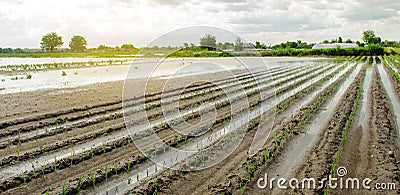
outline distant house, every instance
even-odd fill
[[[358,45],[353,43],[333,43],[331,44],[317,44],[312,47],[312,49],[320,49],[337,48],[337,47],[344,48],[358,48]]]
[[[243,50],[256,50],[255,45],[251,43],[244,43],[243,46]]]

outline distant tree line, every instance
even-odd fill
[[[26,52],[27,49],[15,48],[17,49],[7,48],[0,48],[0,53],[8,54],[9,53],[22,53]]]
[[[293,48],[287,49],[271,50],[259,51],[261,55],[262,56],[319,56],[323,55],[330,56],[365,56],[378,55],[382,55],[386,54],[384,48],[378,45],[367,45],[369,46],[354,48],[343,48],[339,47],[335,48],[317,49],[291,49]]]
[[[275,45],[270,48],[275,49],[302,49],[313,48],[311,47],[315,44],[311,43],[309,44],[305,42],[300,41],[302,40],[297,40],[296,42],[290,41],[285,42],[287,43],[282,43]]]
[[[354,41],[350,39],[345,40],[341,37],[329,40],[325,40],[321,42],[325,44],[340,43],[356,43],[361,48],[355,49],[321,49],[309,51],[316,43],[308,43],[300,40],[283,42],[272,46],[268,46],[264,43],[257,41],[253,44],[249,43],[245,43],[239,37],[233,42],[218,42],[216,35],[207,34],[200,38],[199,45],[191,43],[185,43],[181,46],[172,47],[170,46],[162,47],[156,46],[139,48],[143,50],[174,50],[178,49],[185,50],[198,50],[215,51],[238,51],[243,52],[244,49],[252,48],[263,52],[263,55],[280,56],[286,55],[290,56],[315,55],[357,55],[378,54],[384,52],[383,46],[392,47],[400,47],[400,43],[392,41],[387,41],[382,42],[381,38],[375,34],[372,30],[367,30],[363,32],[361,37],[364,42]],[[69,49],[62,49],[62,51],[79,53],[95,51],[96,52],[127,52],[132,53],[140,51],[132,44],[123,44],[120,46],[113,47],[102,44],[95,48],[87,48],[88,43],[85,37],[79,35],[75,35],[69,40]],[[40,43],[42,53],[43,52],[53,52],[60,51],[62,46],[64,45],[63,38],[53,31],[43,36]],[[32,52],[32,50],[18,48],[14,49],[10,48],[0,48],[0,53],[25,53]],[[184,54],[192,55],[191,52],[181,52],[182,56]],[[269,50],[277,50],[274,52]],[[226,55],[224,52],[222,55]]]
[[[108,46],[104,45],[99,45],[97,48],[87,49],[87,41],[85,37],[78,35],[74,35],[71,39],[69,43],[69,51],[74,52],[84,52],[90,50],[97,50],[106,52],[115,51],[134,51],[138,49],[136,48],[135,48],[133,44],[123,44],[120,48],[119,46],[113,47]],[[64,43],[62,37],[57,34],[58,33],[52,32],[43,36],[40,43],[42,51],[50,52],[54,52],[58,50]]]

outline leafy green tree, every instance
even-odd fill
[[[342,37],[338,37],[337,43],[343,43]]]
[[[183,44],[184,48],[188,48],[189,46],[190,45],[186,42]]]
[[[224,49],[222,50],[226,50],[233,49],[234,48],[234,44],[229,42],[225,42],[222,47]]]
[[[297,48],[298,46],[297,42],[291,42],[287,41],[286,46],[287,44],[287,48]]]
[[[364,47],[365,45],[366,44],[359,42],[361,41],[356,41],[356,44],[360,47]]]
[[[69,48],[70,46],[71,51],[76,52],[82,52],[86,50],[87,42],[85,38],[82,36],[76,35],[72,37],[69,43]]]
[[[374,32],[371,30],[367,30],[363,32],[362,37],[363,41],[367,44],[379,44],[381,42],[381,38],[376,36]]]
[[[102,50],[103,51],[108,50],[112,50],[113,48],[112,47],[101,44],[101,45],[98,46],[97,50]]]
[[[327,40],[325,40],[321,43],[325,44],[329,44],[329,41]]]
[[[64,44],[62,40],[62,37],[57,34],[58,33],[52,32],[43,36],[40,43],[42,50],[51,51],[49,52],[54,52],[57,48],[62,46]]]
[[[381,38],[379,37],[375,37],[374,40],[375,45],[376,44],[380,44],[381,42]]]
[[[258,42],[260,41],[256,41],[256,43],[255,48],[258,49],[265,49],[268,47],[263,43]]]
[[[237,38],[235,42],[234,49],[234,51],[242,51],[243,49],[243,43],[241,39],[239,38]]]
[[[205,36],[200,39],[200,46],[204,48],[215,49],[216,47],[216,38],[215,36],[210,34],[206,34]]]
[[[21,48],[17,48],[13,50],[15,51],[13,52],[18,53],[23,53],[24,52]]]
[[[219,42],[215,45],[217,45],[217,49],[219,50],[223,50],[223,43]]]
[[[344,42],[347,43],[352,43],[352,40],[350,39],[348,39]]]
[[[121,47],[122,50],[126,51],[130,51],[136,49],[133,44],[123,44]]]

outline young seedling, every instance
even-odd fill
[[[78,188],[77,191],[78,189],[78,194],[80,194],[82,184],[83,176],[81,175],[78,180]]]
[[[63,185],[62,188],[62,195],[66,195],[67,193],[67,191],[70,185],[68,183],[67,185]]]
[[[202,159],[203,167],[205,164],[205,155],[203,150],[202,152]]]
[[[35,135],[36,142],[39,137],[38,133],[39,134],[38,130],[39,131],[37,127],[36,130],[36,137]]]
[[[171,172],[172,171],[168,170],[168,178],[167,176],[168,184],[168,189],[170,187],[171,183]]]
[[[105,175],[106,179],[105,177],[107,183],[108,177],[108,163],[106,163],[105,166]]]
[[[114,165],[115,171],[117,176],[118,174],[118,168],[117,170],[118,166],[116,162],[115,160]]]
[[[127,171],[130,171],[131,167],[131,162],[129,160],[127,166]]]
[[[153,177],[153,186],[155,190],[156,191],[152,194],[158,195],[158,186],[157,181],[155,177]]]
[[[17,157],[17,161],[19,161],[20,154],[20,150],[18,149],[20,149],[18,143],[16,147]]]
[[[94,173],[90,172],[89,174],[91,181],[92,179],[93,187],[95,187],[96,178]]]
[[[154,154],[155,157],[157,153],[156,144],[153,144]]]
[[[135,157],[136,164],[137,166],[139,162],[138,158],[139,160],[139,155],[137,151]]]
[[[54,170],[56,170],[57,162],[57,158],[54,154],[54,164],[53,162],[54,166]]]
[[[22,174],[24,183],[24,185],[26,185],[27,177],[26,179],[26,174],[23,170]]]
[[[42,164],[41,169],[41,170],[43,178],[44,178],[45,172],[44,166]]]
[[[37,175],[36,174],[35,167],[33,162],[30,162],[31,166],[33,170],[34,177],[36,178]]]
[[[106,147],[106,142],[104,140],[102,145],[103,149],[103,153],[106,153],[106,149],[105,151]]]

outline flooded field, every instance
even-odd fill
[[[11,194],[183,194],[283,194],[279,189],[260,189],[256,181],[266,173],[272,177],[297,178],[325,178],[337,171],[338,167],[345,166],[351,176],[369,177],[381,182],[393,182],[400,187],[399,172],[399,123],[400,81],[398,77],[400,65],[396,56],[317,58],[204,58],[140,59],[99,66],[32,70],[27,67],[23,71],[11,70],[0,71],[0,111],[0,193]],[[22,59],[1,59],[0,66],[49,63],[90,61],[95,59]],[[289,190],[291,194],[326,194],[331,190],[326,184],[319,188],[301,191]],[[388,193],[388,191],[373,189],[362,189],[359,193]],[[170,81],[173,85],[165,91],[164,86]],[[141,93],[143,84],[147,87],[145,96]],[[96,59],[100,61],[106,61],[111,59]],[[346,194],[354,192],[343,190]]]
[[[0,94],[20,92],[33,91],[42,89],[61,88],[68,88],[90,84],[114,81],[121,81],[126,79],[130,68],[134,74],[129,74],[129,78],[133,79],[144,78],[148,77],[147,73],[153,70],[152,77],[166,77],[171,75],[178,76],[184,76],[200,74],[206,74],[219,71],[226,70],[244,69],[245,68],[241,63],[249,64],[251,68],[261,68],[267,66],[262,60],[247,58],[209,58],[205,59],[188,58],[184,59],[169,59],[161,61],[161,59],[136,59],[127,61],[121,64],[105,66],[75,68],[40,71],[23,71],[25,72],[14,71],[10,74],[8,71],[0,72]],[[4,65],[12,65],[24,62],[28,64],[45,63],[36,58],[29,59],[21,58],[14,58],[16,59],[3,60]],[[44,58],[44,62],[88,62],[94,60],[102,61],[111,59],[80,59],[68,58],[64,59]],[[268,66],[274,66],[282,62],[290,62],[296,58],[268,58]],[[186,68],[185,65],[192,65]],[[179,75],[175,74],[179,71]]]

